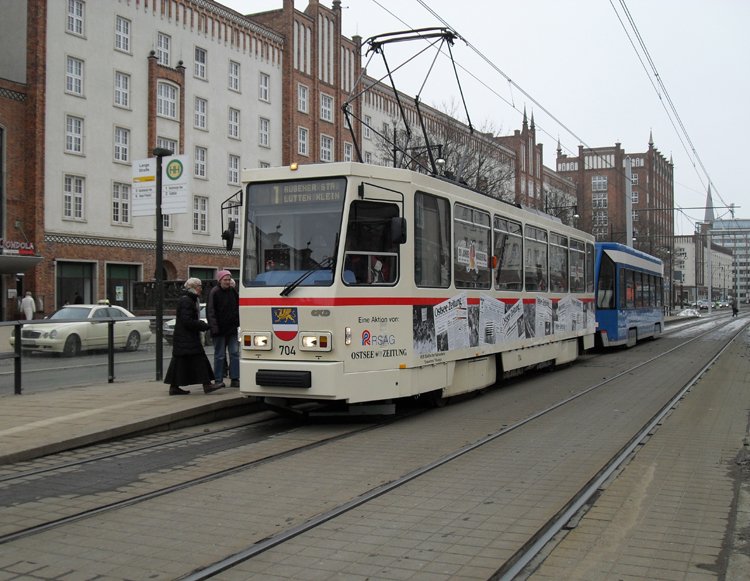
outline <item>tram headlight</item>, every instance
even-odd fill
[[[267,351],[272,349],[272,338],[270,333],[266,332],[251,332],[242,334],[242,344],[244,349],[253,350],[263,350]]]
[[[300,334],[300,350],[309,351],[331,351],[332,348],[331,333],[327,332],[304,332]]]

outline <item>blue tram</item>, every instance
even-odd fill
[[[597,345],[604,347],[624,345],[632,348],[639,340],[660,335],[664,327],[663,306],[663,264],[660,259],[622,244],[609,242],[595,244],[595,266]]]

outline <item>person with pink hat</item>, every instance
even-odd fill
[[[223,380],[227,350],[229,354],[229,374],[231,381],[230,387],[239,387],[239,346],[237,332],[239,325],[239,296],[232,279],[231,273],[227,270],[220,270],[217,274],[218,285],[211,289],[207,303],[207,319],[210,327],[214,350],[214,368],[215,384],[224,386]]]

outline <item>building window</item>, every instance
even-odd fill
[[[131,186],[128,184],[115,182],[113,185],[112,196],[112,223],[122,225],[130,225],[130,198]]]
[[[67,5],[67,32],[81,36],[85,35],[84,33],[85,4],[83,0],[68,0]]]
[[[177,88],[174,86],[160,81],[157,85],[157,115],[171,119],[177,120]]]
[[[333,97],[327,94],[321,93],[321,97],[320,106],[321,107],[320,114],[322,120],[332,122],[333,120]]]
[[[205,130],[207,129],[207,100],[196,96],[195,101],[194,124],[194,128]]]
[[[115,71],[114,90],[114,104],[119,107],[129,108],[130,75]]]
[[[66,133],[65,152],[70,153],[83,154],[83,127],[84,119],[69,115],[66,118]]]
[[[353,153],[353,144],[349,142],[345,142],[344,145],[344,161],[352,161]]]
[[[637,186],[639,183],[639,178],[637,173],[632,173],[631,176],[631,182],[633,186]]]
[[[230,61],[229,64],[228,81],[228,85],[229,89],[240,93],[241,84],[240,86],[240,63],[234,61]]]
[[[608,200],[607,191],[601,192],[592,192],[592,208],[608,208]]]
[[[228,115],[228,137],[235,139],[239,139],[240,135],[240,111],[230,107]]]
[[[158,33],[157,40],[157,46],[156,50],[157,62],[161,65],[166,66],[170,66],[170,59],[171,37],[163,33]]]
[[[391,132],[389,123],[384,122],[382,128],[382,132],[384,137],[388,138],[389,137]]]
[[[131,24],[130,20],[120,16],[116,16],[115,37],[115,49],[122,52],[130,53],[130,44]]]
[[[592,191],[606,191],[608,188],[608,180],[607,176],[594,175],[596,176],[592,176]]]
[[[129,150],[130,132],[128,129],[120,127],[115,127],[114,134],[114,157],[115,161],[124,162],[129,162]]]
[[[208,233],[208,198],[204,196],[194,196],[193,213],[193,231],[196,233]]]
[[[195,47],[194,76],[199,79],[207,80],[207,51],[204,49],[199,47]]]
[[[63,219],[84,221],[84,206],[85,180],[83,177],[71,175],[64,175],[63,208]]]
[[[298,101],[297,108],[299,112],[308,113],[308,98],[309,92],[308,87],[302,84],[298,84]]]
[[[374,163],[373,162],[372,153],[368,151],[369,152],[365,152],[365,163],[370,164]]]
[[[298,154],[308,156],[308,129],[303,127],[298,127]]]
[[[173,156],[174,155],[178,154],[177,143],[175,140],[162,137],[157,137],[157,147],[166,149],[172,152]]]
[[[371,129],[372,119],[370,115],[364,115],[363,128],[363,137],[366,139],[371,139]]]
[[[259,79],[259,100],[266,102],[270,102],[270,75],[261,72]]]
[[[195,146],[194,163],[194,176],[197,178],[207,178],[207,150],[205,147]]]
[[[333,138],[329,136],[325,135],[321,135],[320,144],[320,160],[323,162],[329,162],[333,161]]]
[[[83,95],[83,80],[84,64],[82,60],[68,56],[67,58],[66,69],[66,86],[65,91],[71,94],[81,96]]]
[[[228,183],[231,185],[239,185],[240,181],[240,157],[236,155],[231,155],[230,153],[228,161]]]
[[[172,218],[171,214],[163,214],[163,228],[166,230],[172,230],[173,228]]]
[[[632,221],[634,222],[638,222],[639,220],[639,213],[637,210],[633,210],[635,211],[632,211]]]
[[[270,120],[263,118],[259,118],[259,145],[263,147],[270,147]]]
[[[638,191],[634,190],[632,190],[632,197],[631,199],[633,204],[637,204],[639,200],[639,195]]]

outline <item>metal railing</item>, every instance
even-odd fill
[[[18,395],[22,394],[22,382],[23,328],[38,325],[50,325],[51,319],[36,319],[34,320],[21,320],[0,322],[0,328],[13,327],[12,334],[14,341],[13,351],[7,352],[0,352],[0,359],[14,359],[14,394]],[[75,323],[102,324],[107,324],[107,351],[108,359],[107,363],[108,383],[113,383],[115,378],[115,361],[114,357],[115,347],[115,340],[114,327],[116,323],[131,322],[141,320],[148,321],[153,325],[155,317],[133,317],[126,320],[110,318],[86,319],[65,319],[65,321],[54,321],[63,324]],[[158,333],[154,333],[155,338]]]

